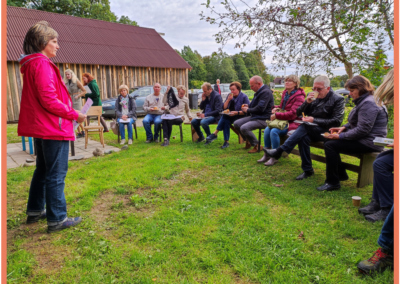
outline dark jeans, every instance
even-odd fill
[[[238,115],[234,116],[231,116],[223,115],[219,121],[218,123],[217,130],[219,131],[223,131],[224,141],[229,141],[230,137],[230,127],[234,122],[240,118],[242,118],[243,117]]]
[[[36,166],[30,186],[29,197],[27,207],[27,216],[37,216],[43,211],[46,206],[47,221],[49,225],[55,225],[64,221],[67,217],[67,213],[66,202],[64,193],[65,179],[68,169],[69,141],[48,140],[40,139],[35,139],[35,146],[37,151]]]
[[[180,118],[176,118],[178,119],[168,120],[162,120],[163,136],[169,140],[172,132],[172,126],[175,125],[179,125],[183,123],[183,120]]]
[[[392,208],[389,214],[386,219],[382,228],[381,233],[378,240],[378,244],[384,249],[393,255],[394,237],[394,206],[392,206]]]
[[[373,181],[373,192],[372,197],[379,203],[381,207],[388,207],[394,205],[394,177],[393,173],[394,169],[394,158],[392,149],[385,152],[381,153],[373,163],[374,176]]]
[[[191,124],[199,137],[199,138],[204,137],[204,136],[201,130],[200,129],[200,125],[203,128],[206,134],[206,137],[210,135],[211,134],[210,130],[209,125],[215,123],[216,121],[217,120],[213,117],[209,117],[200,120],[195,118],[191,121]]]
[[[109,131],[108,130],[107,124],[106,123],[103,117],[101,115],[100,120],[100,122],[103,127],[105,132]],[[87,118],[87,124],[89,127],[90,123],[90,117],[94,117],[92,116],[88,117]],[[97,124],[97,119],[96,122]]]
[[[320,134],[327,132],[327,129],[317,126],[312,126],[301,124],[291,136],[286,140],[284,144],[279,147],[283,150],[289,154],[294,149],[296,145],[298,145],[301,158],[302,162],[301,166],[304,171],[309,171],[313,170],[312,166],[312,162],[310,154],[310,142],[323,141],[327,140]]]
[[[328,140],[324,143],[324,147],[326,159],[326,178],[325,182],[334,185],[340,184],[340,179],[348,178],[345,168],[341,161],[340,153],[347,154],[358,154],[374,152],[377,151],[355,140]]]

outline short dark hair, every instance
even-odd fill
[[[242,88],[242,86],[240,82],[234,81],[236,82],[232,82],[229,86],[229,87],[233,86],[237,86],[236,87],[239,91],[240,92]]]
[[[45,21],[40,21],[30,28],[25,36],[23,44],[23,50],[24,54],[29,55],[29,54],[38,53],[44,50],[49,41],[55,38],[58,38],[58,34],[55,30],[51,28],[49,23]]]
[[[361,75],[357,75],[350,79],[346,82],[345,87],[347,89],[357,89],[359,90],[359,94],[360,96],[366,94],[366,93],[370,93],[370,95],[373,95],[375,90],[373,86],[369,80],[365,77]]]
[[[82,81],[84,76],[85,77],[88,79],[88,83],[89,83],[95,78],[89,73],[83,73],[82,76]],[[86,85],[88,84],[85,84],[83,81],[84,85]]]

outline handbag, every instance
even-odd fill
[[[284,120],[276,119],[272,121],[268,120],[266,122],[269,128],[277,128],[281,130],[283,130],[287,128],[288,126],[288,120]],[[281,109],[276,109],[278,110],[275,112],[283,113],[287,111]]]
[[[112,122],[110,122],[110,127],[114,134],[117,135],[118,135],[118,128],[117,123],[115,119],[112,119]]]

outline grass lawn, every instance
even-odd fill
[[[292,155],[270,168],[256,163],[262,154],[249,154],[238,145],[236,136],[232,134],[230,148],[221,151],[222,135],[209,146],[191,143],[189,126],[184,125],[184,143],[175,138],[167,149],[156,144],[146,144],[144,129],[138,128],[138,138],[128,150],[101,157],[80,161],[70,162],[65,191],[70,216],[83,216],[83,222],[75,228],[48,235],[46,221],[31,225],[24,225],[27,196],[34,168],[20,168],[7,170],[8,278],[10,283],[386,283],[393,282],[393,271],[387,271],[373,278],[360,275],[356,267],[357,262],[370,257],[378,247],[377,240],[383,223],[370,223],[357,213],[357,208],[352,206],[351,195],[362,196],[362,205],[366,205],[371,197],[372,185],[359,189],[355,188],[356,176],[350,172],[350,180],[342,183],[342,189],[334,192],[317,192],[315,188],[324,182],[325,165],[315,162],[316,177],[296,182],[295,177],[301,173],[299,157]],[[116,135],[105,133],[106,143],[116,146]],[[172,133],[179,138],[179,128],[175,126]]]

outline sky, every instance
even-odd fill
[[[207,2],[204,0],[110,0],[111,10],[119,17],[123,15],[128,16],[131,20],[135,20],[141,27],[153,28],[160,33],[165,33],[164,39],[175,49],[181,50],[186,45],[199,52],[202,56],[211,55],[211,53],[221,48],[221,44],[216,43],[215,38],[212,36],[218,32],[218,26],[200,20],[200,12],[207,9],[200,4]],[[238,53],[242,50],[234,48],[236,41],[231,41],[223,47],[223,51],[230,55]],[[264,61],[267,67],[271,67],[273,52],[266,52]],[[288,75],[296,69],[288,68],[279,72],[271,72],[275,75]],[[346,74],[344,67],[338,67],[332,72],[336,75],[341,75]],[[255,44],[249,44],[243,51],[249,51],[255,49]],[[239,8],[244,5],[240,0],[233,0],[234,4]],[[221,0],[211,0],[212,5],[219,7]],[[245,0],[250,6],[259,0]],[[388,57],[388,61],[393,62],[393,54]]]

